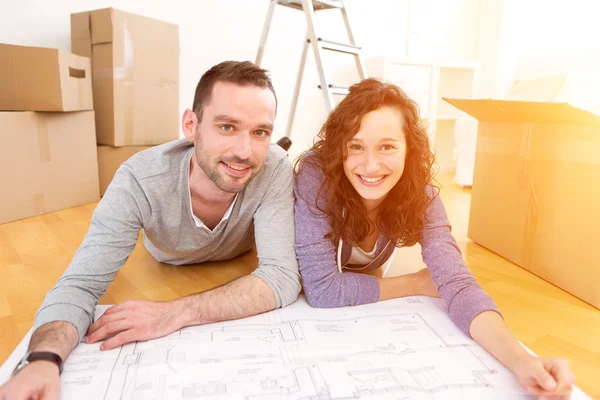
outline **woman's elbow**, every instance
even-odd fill
[[[316,308],[331,308],[339,306],[335,301],[335,296],[330,295],[330,293],[323,291],[317,291],[307,290],[305,286],[305,296],[308,303],[311,307]]]

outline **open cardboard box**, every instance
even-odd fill
[[[600,116],[565,103],[514,101],[446,99],[447,102],[477,119],[479,123],[468,235],[472,240],[595,306],[600,308],[600,235],[598,228],[600,219]]]

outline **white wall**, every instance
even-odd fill
[[[499,57],[499,46],[502,29],[502,19],[504,4],[504,0],[486,0],[481,2],[480,1],[474,60],[475,59],[480,61],[480,81],[478,98],[497,98],[498,90],[497,76]]]
[[[526,55],[581,49],[600,50],[600,25],[596,19],[600,12],[599,0],[346,0],[357,43],[363,47],[365,57],[388,55],[459,59],[480,59],[481,66],[480,96],[502,98],[511,84],[519,59]],[[114,0],[65,0],[58,2],[34,0],[0,2],[0,42],[25,45],[52,47],[70,50],[70,13],[113,6],[120,9],[178,24],[180,31],[180,111],[190,106],[197,81],[205,70],[223,60],[255,60],[269,0]],[[284,134],[306,28],[303,12],[278,6],[268,40],[262,65],[270,70],[280,103],[274,140]],[[327,114],[321,94],[317,88],[318,78],[312,52],[309,51],[292,137],[295,142],[291,152],[294,157],[309,146]],[[351,56],[336,55],[325,58],[332,83],[347,86],[358,79]],[[345,42],[345,31],[339,10],[318,12],[319,36]]]
[[[255,60],[269,0],[200,0],[196,1],[132,0],[109,1],[105,0],[65,0],[58,2],[35,0],[23,0],[13,2],[3,1],[0,6],[0,42],[14,44],[48,47],[70,50],[70,13],[107,7],[112,7],[177,24],[180,30],[180,111],[191,106],[195,87],[202,73],[215,64],[224,60]],[[280,102],[280,109],[276,122],[275,139],[284,134],[299,61],[306,30],[304,16],[300,11],[278,6],[275,15],[262,65],[270,70]],[[358,43],[364,44],[365,55],[400,54],[404,52],[404,38],[407,0],[347,0],[349,12]],[[293,134],[295,154],[307,147],[326,115],[322,97],[317,88],[318,78],[311,52],[309,55]],[[345,31],[341,15],[338,10],[319,12],[319,26],[324,27],[322,36],[333,40],[346,41],[343,35]],[[330,72],[332,76],[343,66],[342,77],[353,71],[343,61],[353,61],[331,59]],[[338,84],[352,83],[334,80]]]
[[[498,97],[505,96],[509,90],[518,67],[522,73],[527,73],[528,65],[518,65],[525,59],[529,59],[533,64],[528,68],[539,69],[542,75],[544,69],[550,70],[566,62],[574,62],[595,56],[600,56],[600,0],[504,0],[504,7],[499,49],[497,79]],[[553,63],[544,65],[536,63],[535,59]]]
[[[408,50],[406,55],[423,58],[458,59],[471,60],[475,58],[478,26],[479,9],[481,0],[411,0],[409,6]]]
[[[14,44],[49,47],[70,50],[70,13],[107,7],[112,7],[177,24],[180,30],[180,111],[190,106],[197,81],[205,70],[223,60],[255,60],[269,0],[170,0],[63,0],[59,2],[36,0],[11,1],[3,1],[0,5],[0,42]],[[417,55],[464,58],[473,58],[477,23],[477,7],[480,0],[346,0],[352,25],[357,43],[363,47],[365,57],[384,55]],[[278,6],[265,51],[262,66],[270,70],[280,103],[274,140],[284,134],[306,28],[303,12]],[[309,52],[292,135],[294,142],[291,153],[296,156],[309,145],[327,115],[321,93],[317,88],[318,78],[312,52]],[[358,79],[351,56],[336,56],[326,57],[331,83],[347,85]],[[339,10],[318,12],[318,26],[323,30],[319,35],[329,39],[345,42],[345,30]],[[440,12],[440,18],[431,18],[433,8]],[[411,16],[410,33],[407,20]]]
[[[600,13],[600,0],[428,0],[346,0],[356,39],[363,47],[365,57],[381,55],[403,55],[438,58],[477,59],[481,61],[481,96],[502,98],[510,86],[519,60],[525,56],[566,52],[600,52],[600,25],[596,19]],[[268,5],[268,0],[200,0],[196,1],[132,0],[65,0],[58,2],[35,0],[5,1],[0,4],[0,42],[27,45],[53,47],[70,50],[69,13],[112,6],[128,11],[178,24],[180,31],[180,111],[191,105],[195,86],[202,73],[216,63],[229,59],[254,61]],[[299,11],[279,6],[276,11],[262,65],[271,71],[280,102],[280,110],[277,118],[275,139],[284,133],[305,33],[304,15]],[[318,78],[311,51],[309,53],[293,133],[293,156],[309,145],[326,115],[321,93],[316,88]],[[326,57],[333,84],[350,84],[357,79],[351,58]],[[343,20],[337,10],[318,12],[318,26],[323,29],[322,36],[345,42]]]

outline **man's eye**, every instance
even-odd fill
[[[229,125],[223,125],[222,124],[221,129],[226,132],[231,132],[233,130],[233,126]]]
[[[259,137],[264,137],[269,136],[269,133],[267,131],[263,130],[259,130],[255,132],[255,135]]]

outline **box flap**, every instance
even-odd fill
[[[0,110],[8,110],[16,104],[21,105],[15,69],[16,63],[16,46],[0,44]]]
[[[92,45],[104,43],[113,43],[113,19],[115,10],[111,8],[96,10],[91,12],[90,15],[91,37]]]
[[[528,122],[533,123],[558,124],[583,125],[600,125],[600,116],[573,106],[567,103],[516,101],[511,101],[484,99],[480,100],[462,99],[443,98],[444,100],[477,119],[481,121]]]
[[[71,14],[71,51],[76,54],[88,57],[91,57],[91,48],[90,15],[89,11],[80,13]]]

